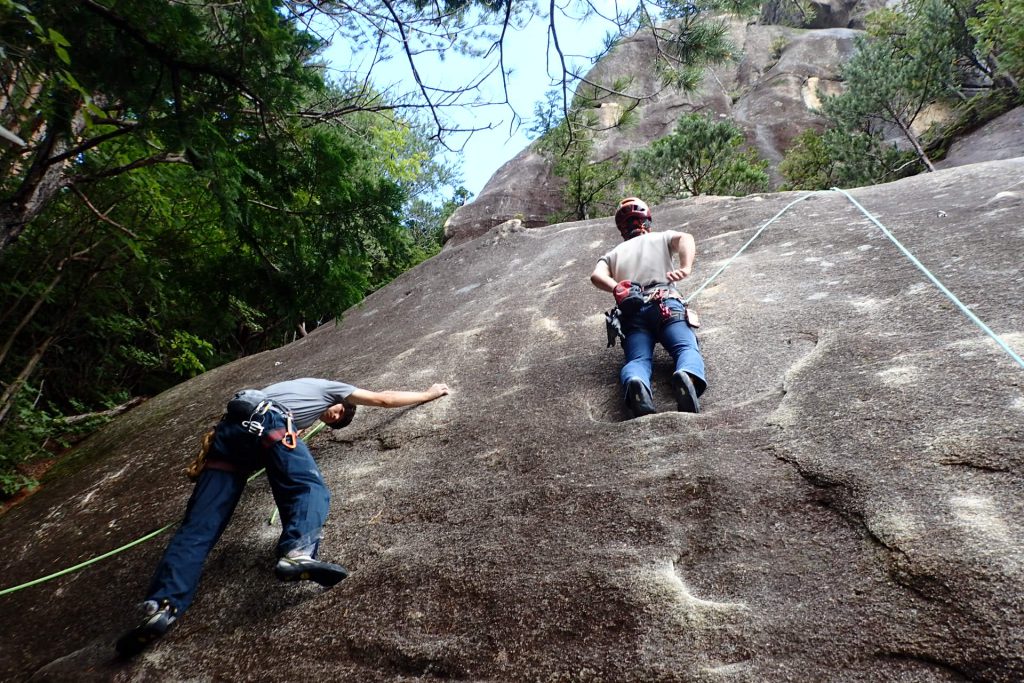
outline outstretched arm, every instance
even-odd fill
[[[679,268],[667,272],[666,277],[669,282],[673,282],[680,281],[691,274],[695,255],[695,241],[691,234],[684,232],[677,232],[670,242],[670,248],[678,255],[679,261]]]
[[[434,400],[450,393],[449,387],[442,383],[433,384],[429,389],[422,391],[387,391],[377,392],[361,389],[357,389],[348,396],[347,400],[353,404],[376,407],[393,408],[415,405]]]

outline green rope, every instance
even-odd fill
[[[164,532],[177,524],[172,523],[116,549],[73,566],[46,576],[12,587],[0,590],[0,596],[18,591],[25,588],[48,581],[79,570],[144,542]]]
[[[762,232],[785,213],[793,206],[798,203],[807,199],[815,194],[815,192],[810,192],[786,205],[786,206],[761,226],[749,240],[696,290],[684,299],[684,303],[688,303],[700,293],[730,265],[760,236]]]
[[[1024,359],[1010,348],[1008,344],[982,321],[929,271],[886,227],[871,214],[846,191],[834,186],[832,190],[841,193],[884,233],[916,267],[924,273],[932,283],[956,305],[966,316],[988,335],[1019,365],[1024,369]]]
[[[0,596],[15,592],[29,587],[49,581],[74,572],[118,554],[157,536],[176,526],[180,522],[175,522],[147,534],[120,547],[75,565],[46,576],[41,577],[25,583],[0,590]],[[305,441],[311,438],[326,426],[322,423],[318,423],[302,437]],[[246,485],[264,473],[266,469],[261,469],[246,479]],[[275,507],[275,515],[277,511]]]

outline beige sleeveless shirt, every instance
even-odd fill
[[[672,239],[681,233],[671,230],[661,232],[648,233],[625,241],[609,252],[600,257],[599,261],[604,261],[608,264],[612,278],[618,281],[629,280],[646,287],[654,283],[666,281],[666,273],[676,268],[674,264],[675,254],[670,247]]]

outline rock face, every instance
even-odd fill
[[[611,301],[586,280],[594,262],[619,239],[608,218],[528,230],[512,224],[440,253],[350,310],[343,321],[281,349],[238,361],[168,391],[113,423],[85,445],[89,467],[54,483],[0,519],[2,587],[20,584],[96,556],[179,518],[191,487],[179,472],[234,390],[296,376],[333,376],[371,389],[422,388],[435,380],[451,383],[451,397],[405,410],[364,409],[350,428],[311,441],[334,497],[323,553],[354,572],[333,590],[274,582],[272,499],[264,480],[253,481],[210,561],[195,606],[161,642],[129,664],[112,659],[112,641],[127,626],[167,537],[160,537],[61,578],[0,597],[0,679],[48,681],[342,680],[595,681],[1018,681],[1024,679],[1024,427],[1024,370],[960,313],[851,202],[838,193],[820,193],[792,206],[696,298],[704,323],[699,333],[711,381],[700,416],[671,412],[666,354],[656,356],[655,396],[664,413],[626,421],[616,381],[622,351],[606,348],[602,314]],[[852,193],[1016,352],[1024,351],[1024,283],[1018,255],[1024,250],[1024,158],[950,169]],[[689,229],[698,241],[698,267],[682,289],[691,293],[800,193],[738,198],[698,198],[655,207],[656,226]]]
[[[445,244],[450,247],[475,238],[507,220],[520,220],[529,228],[549,225],[551,216],[562,209],[561,188],[564,183],[551,174],[550,164],[545,158],[528,147],[502,166],[490,179],[481,192],[473,201],[457,209],[445,225]]]
[[[947,168],[989,160],[1006,159],[1024,156],[1024,107],[1018,107],[994,119],[980,128],[953,143],[944,159],[936,163],[937,168]]]
[[[599,61],[587,75],[587,81],[608,84],[625,77],[632,81],[626,91],[634,95],[662,92],[637,106],[634,124],[603,133],[596,142],[595,160],[611,159],[623,151],[641,147],[670,133],[681,116],[699,111],[723,119],[731,119],[745,131],[749,142],[770,164],[772,172],[795,136],[806,129],[823,127],[823,120],[814,111],[818,88],[828,92],[837,88],[839,66],[851,55],[856,31],[846,29],[800,30],[779,26],[746,24],[735,20],[727,22],[738,59],[730,64],[707,71],[700,89],[693,94],[662,89],[651,65],[656,49],[652,38],[644,33],[622,42],[611,54]],[[517,218],[530,228],[551,223],[551,216],[564,210],[560,189],[563,183],[552,176],[549,162],[529,148],[498,170],[474,201],[456,210],[446,226],[446,246],[455,246],[480,235],[506,220]]]

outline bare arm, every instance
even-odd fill
[[[695,241],[691,234],[684,232],[677,232],[670,242],[670,249],[678,255],[679,259],[679,268],[670,271],[666,273],[666,277],[669,282],[675,282],[683,279],[691,274],[695,255]]]
[[[450,393],[449,387],[442,383],[433,384],[429,389],[422,391],[396,391],[392,390],[377,392],[361,389],[357,389],[349,395],[347,400],[353,404],[376,407],[393,408],[415,405],[434,400]]]
[[[590,277],[590,280],[594,286],[603,291],[612,293],[615,287],[618,283],[612,278],[607,261],[601,260],[598,263]]]

